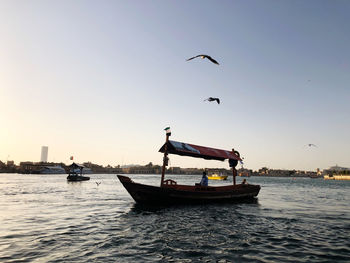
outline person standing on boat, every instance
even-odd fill
[[[200,183],[201,186],[208,186],[208,178],[205,171],[203,171],[203,175]]]

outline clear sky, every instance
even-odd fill
[[[89,161],[104,165],[162,163],[162,154],[157,152],[165,140],[164,127],[171,126],[173,140],[229,150],[235,148],[245,159],[245,167],[256,170],[264,166],[277,169],[301,169],[308,170],[323,169],[336,164],[350,168],[350,0],[307,0],[177,1],[64,1],[32,1],[0,0],[0,160],[29,161],[40,161],[41,145],[49,146],[48,161],[70,163],[69,157],[73,155],[77,162]],[[208,161],[192,158],[170,156],[171,166],[194,167],[228,167],[227,162]],[[199,54],[208,54],[220,62],[219,66],[198,58],[187,62],[186,59]],[[202,101],[210,96],[221,98],[221,103]],[[303,147],[309,143],[315,144],[319,147]]]

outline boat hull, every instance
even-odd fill
[[[206,187],[202,186],[174,185],[165,185],[162,187],[147,185],[133,182],[129,177],[118,175],[118,178],[125,188],[137,203],[157,205],[158,204],[185,204],[200,203],[223,202],[230,202],[254,199],[258,194],[260,190],[260,185],[241,185],[217,186],[219,187],[210,186]]]
[[[67,177],[67,181],[74,182],[81,181],[85,181],[90,180],[90,177],[77,175],[68,175]]]

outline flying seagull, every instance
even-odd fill
[[[220,99],[218,98],[209,97],[209,98],[204,100],[204,101],[208,100],[209,102],[216,101],[219,105],[220,103]]]
[[[313,147],[311,146],[317,147],[317,145],[311,143],[309,144],[303,145],[306,146]]]
[[[102,183],[100,182],[95,182],[97,185],[98,186]]]
[[[192,57],[186,60],[188,61],[198,57],[201,57],[202,59],[206,58],[208,59],[213,63],[219,65],[219,64],[216,60],[211,57],[207,55],[202,54],[200,55],[199,55]]]

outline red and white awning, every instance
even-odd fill
[[[230,159],[234,160],[241,161],[241,159],[237,154],[232,151],[230,151],[218,149],[185,143],[169,140],[167,146],[167,150],[169,154],[175,154],[183,156],[189,156],[198,158],[202,158],[210,160],[219,160],[223,161],[226,159]],[[160,152],[164,152],[165,148],[165,144],[164,144],[159,151]]]

